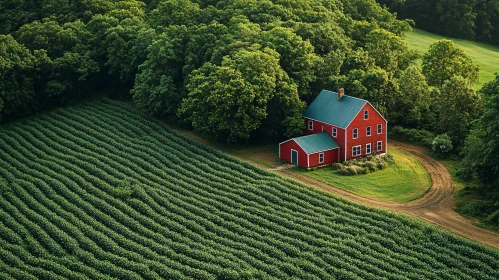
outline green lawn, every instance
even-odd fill
[[[425,194],[431,185],[431,180],[428,174],[417,160],[409,154],[398,150],[389,149],[389,153],[393,154],[396,163],[390,166],[384,170],[364,175],[348,176],[343,176],[338,174],[329,167],[322,168],[312,171],[301,168],[294,168],[293,170],[304,175],[362,196],[389,202],[407,202],[420,197]]]
[[[499,72],[499,47],[494,46],[482,43],[459,39],[447,38],[452,40],[468,54],[480,67],[480,76],[479,81],[476,86],[480,88],[487,82],[493,80],[494,74]],[[422,53],[426,52],[431,44],[445,37],[427,32],[419,29],[414,29],[414,31],[408,32],[405,35],[405,41],[409,44],[411,48],[418,50]]]

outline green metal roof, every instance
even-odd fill
[[[325,132],[321,132],[316,134],[305,136],[294,138],[292,139],[308,154],[312,154],[323,151],[330,150],[335,148],[339,148],[338,144],[329,134]]]
[[[344,95],[340,101],[337,100],[338,93],[326,90],[322,90],[312,103],[308,107],[303,114],[304,117],[330,124],[343,128],[346,128],[360,111],[367,102],[368,101],[345,95]]]

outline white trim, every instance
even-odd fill
[[[362,154],[362,145],[358,145],[356,146],[352,146],[352,157],[354,157],[361,156]],[[356,148],[359,147],[360,149],[359,154],[355,155],[354,153],[354,149]]]
[[[297,150],[291,149],[291,156],[290,161],[293,165],[293,152],[294,150],[297,154],[297,160],[296,165],[299,165],[299,152]]]
[[[347,127],[351,124],[358,115],[363,109],[364,107],[367,103],[363,105],[361,109],[357,112],[354,118],[352,118],[352,120],[348,123]]]
[[[294,138],[290,138],[292,139],[289,139],[280,143],[279,144],[279,145],[283,144],[292,140],[294,140]]]
[[[353,128],[352,131],[352,139],[358,139],[358,128]],[[356,132],[357,136],[355,137],[354,138],[354,133],[355,129],[357,133]]]
[[[323,125],[322,128],[322,132],[325,132],[325,129]]]
[[[369,120],[369,110],[364,109],[363,112],[363,120]],[[366,116],[366,111],[367,113],[367,119]],[[364,104],[363,108],[365,106]]]
[[[307,117],[306,117],[302,115],[302,117],[308,120],[312,120],[315,121],[329,125],[337,127],[337,128],[346,129],[346,127],[340,127],[340,126],[329,123],[322,121],[321,121]]]
[[[386,124],[385,139],[385,144],[386,150],[385,148],[385,153],[388,153],[388,147],[387,134],[387,130],[388,128]]]
[[[366,102],[370,104],[368,105],[372,105],[371,106],[379,115],[380,116],[384,119],[382,120],[385,120],[386,124],[388,121],[382,116],[384,115],[380,114],[378,110],[368,101]]]
[[[337,129],[338,128],[334,127],[332,129],[332,136],[333,138],[337,138]]]
[[[307,154],[307,168],[311,167],[310,166],[309,161],[309,156],[311,155]]]
[[[384,150],[382,148],[382,141],[377,141],[377,147],[376,148],[377,152]],[[379,149],[379,145],[381,142],[381,149]]]
[[[382,124],[377,124],[377,135],[382,134],[383,134],[383,131]],[[381,126],[381,134],[379,131],[379,126]]]
[[[307,125],[308,129],[308,130],[313,131],[313,121],[309,119],[308,122],[308,127]]]
[[[324,161],[324,154],[325,153],[321,152],[319,154],[319,163],[323,163]],[[322,162],[321,159],[321,154],[322,156]]]
[[[370,126],[366,126],[366,137],[368,137],[372,136],[372,127]],[[369,135],[368,135],[367,131],[368,133],[368,127],[370,131]]]
[[[297,142],[296,143],[295,138],[291,138],[291,139],[285,141],[279,144],[280,145],[287,142],[292,140],[306,153],[304,148]],[[312,134],[310,135],[306,135],[309,136],[314,135]]]
[[[344,150],[344,161],[346,161],[347,157],[347,135],[348,131],[346,128],[344,131],[344,139],[345,143],[344,147],[345,145]]]
[[[366,145],[366,149],[365,152],[366,150],[365,154],[367,155],[372,153],[372,147],[371,143],[367,143]],[[369,147],[369,153],[366,151],[368,151],[367,147]]]
[[[332,150],[337,149],[339,149],[339,147],[334,147],[336,148],[326,149],[328,150],[323,150],[308,154],[311,155],[323,152]]]
[[[347,126],[347,127],[352,123],[355,118],[362,110],[367,103],[371,106],[386,123],[388,123],[386,119],[384,118],[382,114],[379,113],[379,112],[369,101],[365,100],[363,101],[366,101],[366,104],[364,104],[357,114],[355,116],[350,122]],[[356,98],[362,100],[364,99]],[[354,98],[356,97],[351,97]]]

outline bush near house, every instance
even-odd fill
[[[431,148],[432,143],[436,136],[432,132],[422,129],[406,128],[399,126],[395,126],[388,130],[388,134],[389,138],[406,142],[416,144],[422,145]]]
[[[346,161],[342,163],[335,163],[331,166],[335,171],[336,169],[338,174],[343,175],[349,176],[361,174],[366,174],[385,169],[389,165],[395,163],[392,154],[386,154],[384,155],[370,155],[366,157],[361,159],[357,159]]]

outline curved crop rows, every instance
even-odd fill
[[[327,279],[331,278],[360,279],[392,278],[403,279],[499,279],[499,255],[489,249],[405,217],[355,204],[269,173],[178,135],[160,123],[143,116],[127,107],[108,100],[101,100],[54,112],[0,129],[0,278],[101,279],[234,279],[247,277],[271,279]]]

